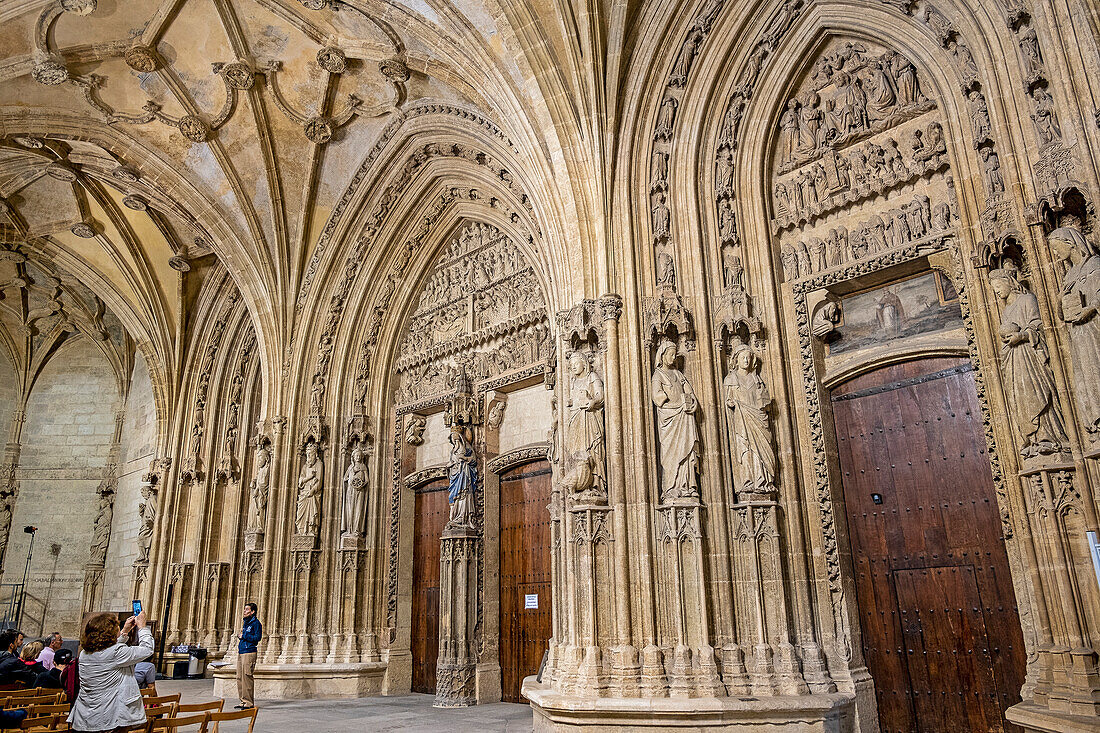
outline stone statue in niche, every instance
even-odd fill
[[[999,157],[993,149],[989,147],[982,147],[981,154],[986,181],[987,191],[988,195],[996,195],[1004,192],[1004,181],[1000,169]]]
[[[12,485],[9,484],[0,489],[0,562],[3,559],[9,539],[15,493]]]
[[[457,425],[452,427],[450,435],[449,484],[448,501],[450,505],[449,518],[445,530],[464,529],[475,529],[475,508],[474,493],[477,482],[477,467],[475,454],[464,427]]]
[[[678,100],[673,95],[667,95],[661,103],[658,114],[655,129],[655,138],[659,140],[668,140],[671,138],[676,112],[678,105]]]
[[[1036,34],[1033,28],[1029,24],[1019,36],[1019,45],[1023,56],[1028,78],[1030,80],[1042,74],[1043,68],[1042,56]]]
[[[777,464],[776,454],[772,446],[772,434],[768,413],[772,400],[768,388],[758,373],[758,357],[750,346],[742,344],[734,348],[730,358],[729,372],[723,382],[723,397],[728,413],[729,443],[742,471],[737,493],[766,494],[773,490]]]
[[[351,450],[350,463],[343,479],[343,501],[341,525],[341,536],[358,538],[363,536],[366,517],[366,498],[368,487],[368,471],[363,450],[357,445]]]
[[[139,505],[138,556],[136,564],[147,564],[149,560],[152,538],[158,507],[158,501],[157,492],[152,483],[144,482],[140,489],[143,500]]]
[[[1036,296],[1018,281],[1014,267],[991,270],[989,276],[992,289],[1004,306],[1001,314],[999,334],[1002,342],[1002,363],[1016,430],[1022,441],[1021,455],[1028,458],[1060,451],[1067,438],[1057,397],[1054,376],[1049,366],[1043,335],[1043,326]]]
[[[1037,87],[1032,93],[1034,104],[1034,112],[1030,115],[1035,124],[1041,145],[1046,145],[1061,137],[1061,132],[1055,108],[1054,101],[1049,92],[1044,87]]]
[[[604,415],[604,385],[601,378],[593,370],[587,356],[582,351],[574,351],[569,357],[570,384],[566,407],[567,413],[565,433],[565,444],[566,458],[575,463],[586,463],[591,474],[592,488],[601,495],[606,496]]]
[[[980,91],[972,90],[969,95],[971,120],[972,124],[973,142],[975,146],[979,146],[990,139],[991,125],[987,103]]]
[[[314,415],[322,414],[325,390],[325,384],[322,375],[318,373],[314,375],[311,388],[310,399],[310,412]]]
[[[653,236],[658,239],[667,238],[670,232],[670,213],[667,204],[667,196],[663,193],[658,193],[654,198],[652,213]]]
[[[255,474],[249,486],[249,503],[247,527],[248,532],[256,534],[264,532],[267,502],[270,480],[270,451],[266,444],[259,444],[255,452]]]
[[[102,566],[105,562],[110,536],[113,517],[113,496],[111,492],[105,491],[100,493],[99,507],[93,527],[93,537],[91,542],[89,564]]]
[[[320,458],[318,448],[315,442],[309,441],[305,448],[305,457],[298,478],[294,525],[296,535],[315,535],[319,527],[322,489],[323,483],[323,463]]]
[[[652,377],[651,396],[657,412],[657,426],[660,455],[660,473],[661,501],[666,502],[678,499],[698,499],[698,435],[695,415],[698,405],[693,389],[683,373],[676,368],[677,348],[673,341],[666,339],[661,341],[656,354],[656,366]]]
[[[1074,373],[1074,393],[1081,421],[1091,441],[1100,441],[1100,313],[1100,251],[1075,227],[1065,226],[1053,231],[1047,238],[1054,257],[1068,265],[1061,287],[1061,316],[1067,325]]]
[[[426,418],[418,414],[412,413],[406,416],[404,428],[404,437],[407,444],[414,446],[420,446],[424,441],[424,433],[426,426]]]

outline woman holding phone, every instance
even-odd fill
[[[154,650],[153,637],[146,624],[146,615],[135,600],[136,615],[129,618],[120,629],[116,614],[101,613],[89,618],[80,639],[82,652],[79,659],[79,688],[68,719],[73,731],[88,733],[109,733],[145,722],[146,718],[140,691],[134,676],[134,669],[137,663],[151,656]],[[137,646],[128,646],[127,641],[130,631],[137,628]]]

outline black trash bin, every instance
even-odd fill
[[[176,680],[187,679],[188,674],[189,660],[178,660],[173,663],[172,672],[172,679]]]
[[[208,654],[208,650],[200,647],[191,647],[188,652],[189,654],[189,660],[187,674],[187,679],[199,679],[205,677],[206,662]]]

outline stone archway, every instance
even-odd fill
[[[415,665],[436,656],[436,705],[455,706],[500,699],[498,588],[500,525],[500,478],[492,462],[496,456],[524,449],[544,456],[553,413],[547,385],[552,383],[555,360],[545,296],[528,259],[510,237],[490,224],[466,223],[449,242],[423,279],[415,305],[405,327],[393,366],[397,383],[393,399],[396,433],[394,474],[399,495],[416,487],[449,491],[449,516],[439,532],[438,650],[424,649],[425,639],[409,638]],[[416,517],[416,503],[400,501],[391,508],[402,531],[426,527],[427,517]],[[402,573],[399,583],[418,599],[414,571]],[[391,553],[398,553],[397,536],[391,536]],[[401,506],[411,510],[399,516]]]

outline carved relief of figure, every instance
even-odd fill
[[[666,339],[661,342],[656,355],[656,364],[652,379],[651,396],[657,412],[658,441],[660,450],[661,498],[662,502],[682,498],[698,498],[697,468],[698,458],[698,438],[695,414],[698,404],[692,388],[682,372],[675,367],[676,353],[676,343]]]
[[[761,494],[773,491],[777,463],[776,454],[772,446],[772,435],[768,412],[772,400],[768,388],[757,372],[758,358],[750,346],[742,344],[736,347],[730,357],[730,369],[723,382],[723,398],[727,411],[730,448],[741,469],[741,481],[737,491]]]
[[[867,79],[867,104],[868,114],[871,119],[880,120],[887,118],[894,108],[896,101],[896,96],[890,72],[888,59],[884,57],[869,64],[869,73]]]
[[[854,133],[865,129],[868,123],[867,106],[867,97],[862,88],[862,81],[858,78],[854,78],[845,72],[838,72],[833,76],[839,92],[840,107],[837,111],[834,124],[842,135]]]
[[[109,492],[102,492],[100,496],[99,506],[93,528],[93,537],[91,542],[89,564],[102,566],[105,562],[110,537],[113,518],[113,495]]]
[[[137,564],[144,564],[149,562],[149,558],[153,532],[157,513],[157,492],[151,483],[143,483],[141,487],[141,493],[143,500],[139,505],[139,513],[140,521],[138,533],[138,553]]]
[[[948,51],[953,54],[959,67],[960,75],[963,80],[964,86],[969,86],[978,76],[978,68],[968,47],[953,40],[948,43]]]
[[[1031,116],[1036,126],[1040,144],[1045,145],[1061,137],[1061,133],[1053,98],[1045,88],[1039,87],[1032,92],[1034,103],[1034,111]]]
[[[466,435],[465,428],[456,425],[450,430],[450,455],[448,476],[449,482],[448,501],[450,505],[449,519],[446,528],[451,529],[461,528],[468,529],[475,529],[475,508],[474,493],[477,481],[477,468],[475,452]]]
[[[504,417],[506,403],[501,400],[495,400],[491,406],[486,417],[486,423],[487,427],[493,430],[499,429]]]
[[[655,197],[652,213],[653,236],[656,238],[665,238],[669,236],[670,228],[670,214],[669,209],[666,203],[667,199],[666,194],[660,193]]]
[[[931,156],[941,156],[946,154],[946,142],[944,137],[942,125],[937,122],[933,122],[928,126],[927,147]]]
[[[568,399],[566,404],[567,416],[565,431],[565,448],[567,457],[572,458],[579,456],[584,460],[590,460],[590,466],[593,476],[593,483],[599,493],[606,495],[604,424],[604,386],[601,378],[592,369],[587,357],[581,351],[574,351],[569,358],[570,383]]]
[[[808,251],[807,244],[803,241],[799,241],[795,246],[795,250],[797,258],[798,269],[800,276],[805,277],[813,272],[810,256]]]
[[[815,151],[821,141],[820,135],[824,114],[818,107],[820,99],[816,92],[810,92],[802,103],[799,114],[799,143],[798,150],[801,154]]]
[[[305,447],[305,456],[298,479],[295,513],[295,533],[301,535],[315,535],[319,526],[323,477],[323,463],[320,459],[317,444],[311,441]]]
[[[404,435],[407,444],[415,446],[421,445],[424,440],[423,436],[426,426],[426,418],[420,414],[411,413],[405,418]]]
[[[822,239],[818,237],[812,237],[808,243],[808,249],[816,271],[827,269],[827,264],[825,254],[825,245]]]
[[[669,79],[669,83],[674,86],[683,86],[686,81],[689,72],[703,37],[701,33],[693,30],[688,34],[675,65],[672,74]]]
[[[671,137],[678,101],[673,95],[667,95],[662,102],[659,110],[655,127],[655,138],[661,140],[669,140]]]
[[[10,485],[6,485],[0,491],[0,561],[4,560],[3,559],[10,536],[14,498],[14,488]]]
[[[255,456],[256,465],[255,474],[249,486],[249,503],[247,527],[247,531],[253,533],[263,533],[265,524],[266,510],[270,479],[270,451],[266,444],[262,444],[256,447]]]
[[[731,199],[723,199],[719,205],[718,214],[719,235],[722,242],[736,242],[738,238],[738,234],[736,217]]]
[[[1069,265],[1061,286],[1061,316],[1067,326],[1074,373],[1074,391],[1079,415],[1086,432],[1092,441],[1100,441],[1100,314],[1100,251],[1075,227],[1062,227],[1053,231],[1048,238],[1053,256]]]
[[[733,186],[734,166],[734,162],[732,154],[728,149],[723,153],[719,154],[716,164],[716,191],[719,196],[728,195],[732,193]]]
[[[935,231],[943,231],[950,228],[951,218],[951,214],[950,205],[946,203],[942,203],[936,206],[932,218],[932,226]]]
[[[358,537],[363,536],[366,517],[366,498],[368,487],[368,471],[363,450],[357,445],[351,452],[350,463],[343,480],[343,507],[341,522],[341,536]]]
[[[796,257],[793,247],[789,244],[784,244],[781,246],[780,257],[784,273],[787,280],[792,280],[799,277],[798,263]]]
[[[1014,269],[996,269],[989,273],[991,288],[1004,305],[1001,315],[999,333],[1002,343],[1002,363],[1016,429],[1022,441],[1021,453],[1025,458],[1058,451],[1067,439],[1057,398],[1054,376],[1049,366],[1043,333],[1043,325],[1036,297],[1017,280]]]
[[[736,248],[733,246],[725,246],[722,251],[723,269],[723,283],[725,288],[731,288],[739,290],[743,289],[742,278],[744,270],[741,259],[736,253]]]
[[[970,91],[969,98],[973,137],[975,147],[990,139],[991,125],[987,103],[979,90]]]
[[[675,264],[671,254],[667,251],[662,249],[657,252],[656,273],[656,284],[665,288],[675,288],[676,276]]]
[[[653,154],[651,168],[651,191],[661,190],[667,187],[668,165],[669,153],[657,150]]]
[[[923,96],[920,90],[916,70],[912,63],[900,54],[893,54],[891,62],[891,68],[897,95],[898,104],[903,107],[923,101]]]
[[[323,411],[323,407],[325,388],[325,384],[322,375],[318,373],[314,375],[311,388],[310,399],[310,412],[314,415],[320,415]]]
[[[797,99],[789,99],[785,112],[780,116],[779,124],[781,131],[779,157],[781,163],[787,163],[793,160],[799,144],[799,110],[800,104]]]
[[[981,149],[981,155],[986,178],[987,192],[990,196],[1004,192],[1004,183],[999,164],[999,157],[991,148],[987,147]]]
[[[1029,24],[1020,35],[1019,40],[1019,45],[1023,56],[1028,79],[1031,79],[1041,74],[1043,70],[1042,56],[1036,34],[1033,28]]]

